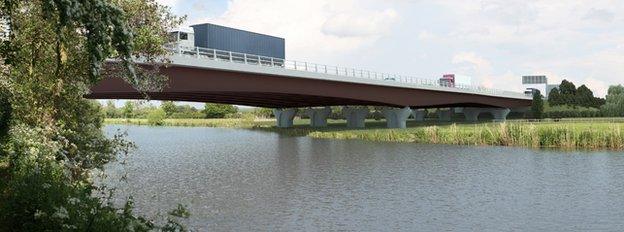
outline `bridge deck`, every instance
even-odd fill
[[[163,92],[149,93],[151,99],[162,100],[212,102],[267,107],[297,107],[339,105],[365,105],[408,106],[418,108],[460,106],[493,107],[512,108],[529,106],[532,98],[520,93],[470,86],[441,86],[434,80],[422,79],[314,64],[207,49],[194,48],[190,49],[176,48],[174,54],[169,58],[172,62],[168,68],[161,69],[163,73],[169,77],[169,85]],[[122,80],[106,79],[93,88],[89,98],[139,99],[144,97]]]

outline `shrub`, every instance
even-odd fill
[[[154,126],[158,126],[163,125],[166,114],[164,110],[160,109],[155,109],[157,110],[153,110],[148,113],[147,118],[148,124]]]

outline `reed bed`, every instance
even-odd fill
[[[338,139],[358,139],[372,141],[402,142],[409,143],[447,144],[460,145],[495,146],[511,146],[535,148],[586,149],[597,149],[624,150],[624,131],[622,131],[622,124],[592,125],[573,125],[562,123],[553,124],[527,123],[490,123],[472,125],[468,124],[460,125],[453,124],[449,126],[427,126],[404,129],[384,129],[337,131],[312,131],[308,135],[315,138]]]

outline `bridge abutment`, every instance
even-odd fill
[[[326,107],[322,108],[309,108],[304,111],[305,114],[309,117],[310,117],[310,125],[313,127],[326,127],[327,125],[327,118],[328,118],[332,111],[330,107]]]
[[[437,108],[438,119],[439,121],[444,122],[450,122],[452,117],[453,112],[453,108],[439,108],[438,110]]]
[[[384,108],[382,109],[382,113],[384,116],[387,122],[387,127],[390,128],[406,128],[406,122],[412,112],[410,108],[409,107],[405,107],[403,108]]]
[[[425,117],[427,114],[427,109],[414,109],[412,112],[412,114],[416,122],[424,122]]]
[[[345,117],[347,121],[347,127],[352,128],[363,128],[365,127],[365,123],[366,117],[369,113],[369,109],[367,108],[356,108],[345,106],[342,110],[343,114]]]
[[[293,120],[296,114],[297,110],[298,109],[292,108],[287,108],[285,109],[280,108],[274,109],[273,110],[276,119],[276,123],[277,127],[282,128],[288,128],[293,126]]]

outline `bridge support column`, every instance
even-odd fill
[[[506,108],[501,108],[497,109],[491,109],[490,111],[493,116],[495,121],[499,122],[503,122],[506,121],[508,115],[511,111],[510,109]]]
[[[423,122],[425,117],[427,114],[427,109],[416,109],[412,111],[412,114],[415,120],[415,121],[419,122]]]
[[[412,112],[410,108],[409,107],[405,107],[403,108],[384,108],[382,109],[382,113],[384,116],[387,122],[387,127],[390,128],[406,128],[406,122]]]
[[[478,117],[480,113],[481,113],[483,109],[471,107],[465,107],[463,110],[464,115],[467,122],[478,122]]]
[[[450,122],[453,112],[453,108],[448,108],[442,109],[444,108],[440,108],[436,110],[438,111],[437,112],[439,121],[446,122]]]
[[[313,127],[326,127],[327,125],[327,119],[331,113],[332,111],[330,107],[326,107],[322,108],[310,108],[306,109],[304,113],[309,117],[310,117],[310,125]]]
[[[367,108],[355,108],[347,106],[343,107],[342,111],[347,121],[347,127],[352,128],[363,128],[365,127],[365,123],[366,117],[369,113],[369,109]]]
[[[511,111],[510,109],[504,108],[484,108],[466,107],[463,111],[466,121],[471,122],[478,122],[478,117],[481,113],[486,112],[490,113],[493,117],[494,121],[498,121],[501,122],[506,120],[507,116]]]
[[[277,123],[276,122],[277,127],[282,128],[288,128],[293,126],[293,120],[296,114],[297,110],[297,109],[292,108],[284,109],[279,108],[277,109],[273,109],[273,112],[275,116]]]

